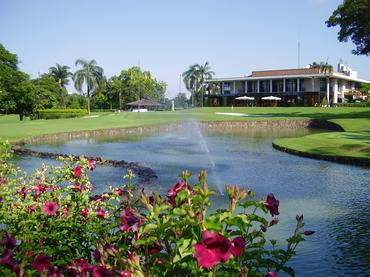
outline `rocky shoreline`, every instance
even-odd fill
[[[118,167],[132,170],[134,174],[138,176],[140,184],[144,184],[153,182],[153,181],[158,178],[154,170],[148,167],[146,167],[141,164],[137,162],[128,162],[124,160],[119,160],[121,161],[115,160],[105,159],[101,157],[85,156],[83,157],[87,159],[93,160],[98,164],[110,166],[114,167]],[[81,157],[77,156],[68,154],[45,152],[41,152],[32,150],[25,147],[26,143],[17,143],[12,146],[13,152],[18,155],[29,156],[41,158],[56,159],[59,157],[73,157],[74,159],[78,159]]]

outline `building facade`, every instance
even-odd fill
[[[217,78],[207,81],[207,84],[210,89],[203,95],[204,106],[232,106],[245,105],[245,102],[235,100],[236,97],[243,96],[249,96],[254,98],[253,104],[258,106],[271,105],[271,101],[265,101],[260,98],[270,96],[280,97],[282,101],[278,101],[273,104],[285,106],[296,105],[312,106],[320,105],[325,96],[329,103],[335,104],[348,99],[359,97],[359,88],[362,83],[370,83],[369,81],[357,78],[357,72],[346,66],[339,64],[337,71],[329,73],[323,72],[318,68],[286,69],[282,70],[253,71],[251,75],[243,77],[227,78]]]

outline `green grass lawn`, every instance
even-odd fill
[[[316,119],[329,120],[342,126],[346,132],[334,132],[322,133],[296,138],[280,138],[274,142],[280,145],[297,150],[328,155],[363,157],[370,158],[370,108],[329,108],[307,107],[257,107],[251,108],[241,107],[232,109],[228,106],[218,108],[203,108],[183,110],[172,112],[168,111],[162,112],[138,113],[125,112],[119,113],[95,113],[91,114],[98,117],[31,121],[31,120],[20,121],[16,115],[6,115],[0,116],[0,141],[8,140],[12,142],[37,135],[72,131],[117,128],[125,128],[148,125],[165,124],[191,119],[206,121],[221,120],[225,121],[244,120],[258,120],[265,119],[274,120],[290,118]],[[215,114],[219,112],[231,112],[252,115],[243,117]]]

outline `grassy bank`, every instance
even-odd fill
[[[256,120],[263,119],[276,120],[286,118],[292,119],[297,118],[329,120],[342,126],[346,132],[337,132],[323,133],[296,138],[284,138],[278,139],[274,142],[285,147],[308,152],[318,152],[328,155],[338,155],[370,158],[370,108],[340,108],[290,107],[269,108],[260,107],[256,108],[204,108],[184,110],[172,112],[136,113],[125,112],[121,113],[95,113],[90,117],[69,119],[26,121],[21,122],[16,115],[0,116],[0,141],[8,139],[12,142],[37,135],[74,131],[115,128],[125,128],[150,125],[165,124],[190,119],[209,121],[218,120],[226,121],[241,120]],[[245,116],[220,115],[216,113],[241,113]]]

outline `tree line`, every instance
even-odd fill
[[[49,68],[49,71],[32,80],[29,75],[18,68],[19,60],[16,54],[11,53],[0,43],[0,112],[5,114],[14,113],[19,115],[20,120],[35,113],[37,110],[55,108],[86,108],[90,114],[90,108],[95,109],[123,109],[127,108],[127,103],[145,98],[162,103],[166,102],[165,99],[166,83],[153,78],[150,71],[144,71],[139,67],[135,66],[128,69],[124,70],[108,79],[104,74],[103,68],[99,66],[95,60],[78,59],[75,64],[77,68],[76,72],[71,72],[69,66],[57,64]],[[74,93],[70,94],[66,91],[70,81],[73,81],[75,89],[81,94]]]

